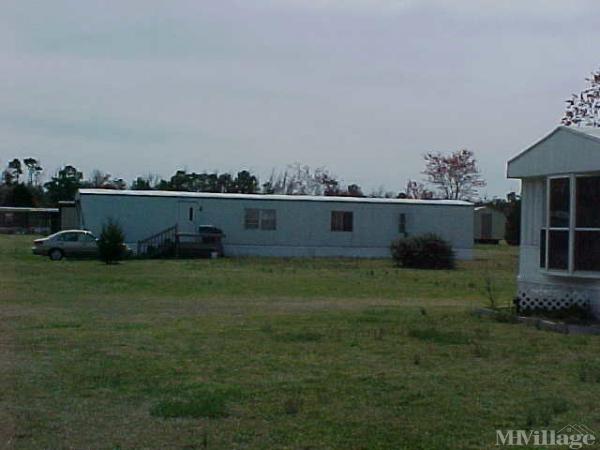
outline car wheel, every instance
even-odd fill
[[[61,260],[63,257],[63,252],[59,249],[53,249],[49,252],[49,256],[51,260],[56,261]]]

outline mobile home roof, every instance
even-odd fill
[[[474,206],[470,202],[455,200],[429,200],[399,199],[356,197],[326,196],[290,195],[254,194],[218,193],[196,192],[168,191],[142,190],[141,191],[129,190],[94,189],[79,189],[79,196],[93,195],[133,196],[144,197],[168,197],[191,198],[222,199],[257,200],[288,201],[342,202],[355,203],[402,204],[438,205],[455,206]]]
[[[38,213],[58,213],[60,209],[56,208],[45,208],[23,207],[6,207],[2,206],[4,207],[0,207],[0,212],[9,212]]]

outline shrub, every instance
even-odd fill
[[[391,250],[392,256],[398,266],[423,269],[450,269],[454,268],[454,253],[451,245],[440,237],[434,234],[426,234],[404,238],[400,238],[393,241],[391,245]]]
[[[99,258],[107,264],[110,264],[122,259],[125,253],[124,238],[124,234],[120,226],[113,220],[110,219],[103,227],[98,243]]]

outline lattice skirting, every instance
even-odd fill
[[[555,287],[550,288],[522,288],[519,289],[518,296],[519,307],[524,310],[538,309],[551,310],[555,310],[566,309],[573,306],[578,306],[584,308],[589,308],[590,304],[590,292],[583,290]]]

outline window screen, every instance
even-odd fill
[[[568,270],[569,250],[569,231],[565,231],[549,230],[548,247],[548,269],[564,270]]]
[[[600,271],[600,176],[584,176],[576,178],[575,189],[575,217],[574,244],[574,270],[585,271]]]
[[[569,228],[570,200],[570,178],[558,178],[550,180],[550,227],[563,228]]]
[[[596,176],[592,177],[577,177],[576,186],[576,227],[581,228],[600,228],[600,177]]]
[[[540,250],[540,265],[552,270],[585,271],[591,271],[600,272],[600,176],[581,176],[571,175],[567,177],[549,179],[549,198],[548,227],[542,230]],[[571,219],[571,210],[575,216]]]
[[[582,271],[600,271],[600,231],[575,231],[575,254],[574,269]]]

